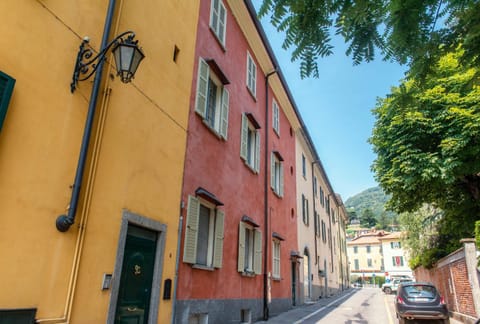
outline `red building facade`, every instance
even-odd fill
[[[197,322],[202,323],[250,322],[285,311],[295,304],[298,273],[297,253],[295,162],[295,128],[300,124],[280,71],[276,70],[277,63],[267,42],[250,1],[201,0],[189,120],[182,200],[182,229],[176,294],[175,323]]]

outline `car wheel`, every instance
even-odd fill
[[[391,288],[388,288],[388,287],[384,289],[384,292],[387,294],[391,294],[392,292]]]

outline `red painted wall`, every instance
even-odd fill
[[[261,71],[257,62],[257,95],[256,100],[251,96],[246,86],[246,68],[248,44],[241,31],[226,2],[227,12],[226,51],[221,47],[209,26],[210,8],[210,0],[201,0],[197,40],[196,53],[189,119],[187,148],[184,176],[183,200],[185,207],[182,211],[184,219],[178,281],[177,300],[200,299],[263,298],[263,276],[244,277],[237,270],[239,222],[242,216],[247,214],[259,225],[264,239],[268,234],[269,247],[263,247],[263,253],[268,252],[268,270],[272,270],[272,232],[276,232],[283,236],[286,240],[281,243],[281,272],[282,280],[272,282],[272,298],[291,298],[291,270],[290,251],[296,250],[295,194],[295,140],[288,121],[282,111],[280,120],[281,137],[273,133],[271,116],[272,94],[269,89],[268,119],[269,145],[267,170],[265,170],[266,129],[265,110],[265,73],[270,71]],[[218,207],[225,212],[223,261],[222,268],[211,271],[194,269],[188,264],[183,262],[183,246],[185,235],[185,224],[188,196],[193,195],[198,187],[204,188],[215,195],[225,206]],[[225,86],[230,95],[228,130],[228,140],[224,141],[213,134],[194,111],[199,57],[214,59],[231,83]],[[244,112],[251,112],[260,125],[261,147],[260,174],[254,174],[245,164],[240,155],[241,117]],[[284,198],[276,197],[270,187],[270,153],[273,149],[279,151],[284,159]],[[268,196],[270,224],[269,229],[264,229],[264,179],[267,171]],[[249,50],[250,54],[255,58],[253,51]]]

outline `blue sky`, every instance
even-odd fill
[[[375,105],[378,97],[383,97],[390,92],[390,88],[397,85],[404,75],[405,67],[397,64],[382,61],[381,58],[373,62],[354,66],[350,57],[345,56],[345,46],[342,39],[333,39],[334,54],[326,58],[321,58],[318,63],[320,77],[316,79],[312,78],[301,80],[299,72],[299,62],[291,62],[290,53],[282,49],[283,35],[279,33],[271,26],[267,17],[261,21],[264,29],[299,110],[311,136],[324,167],[335,192],[339,193],[344,201],[350,197],[364,190],[377,185],[370,167],[375,157],[370,144],[366,141],[371,135],[375,120],[371,112]],[[259,1],[255,0],[256,7]]]

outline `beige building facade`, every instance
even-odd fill
[[[309,136],[304,128],[297,132],[296,141],[297,207],[298,248],[301,254],[299,279],[300,277],[301,302],[306,302],[330,296],[348,287],[348,263],[346,251],[346,236],[345,232],[346,216],[346,211],[340,196],[335,194],[330,183],[326,173]]]

